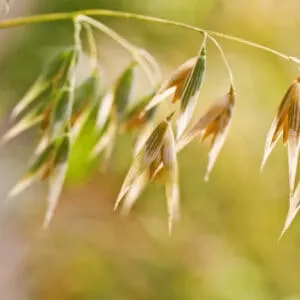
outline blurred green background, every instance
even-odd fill
[[[139,200],[129,218],[121,218],[112,212],[115,199],[130,162],[131,138],[123,135],[118,142],[113,161],[107,173],[98,173],[97,166],[87,163],[85,139],[74,151],[68,180],[55,217],[48,231],[42,233],[40,228],[46,206],[46,188],[43,184],[35,186],[16,199],[7,200],[5,195],[25,170],[27,162],[36,140],[36,131],[25,134],[0,151],[0,189],[2,197],[0,205],[0,299],[57,300],[140,299],[189,300],[198,299],[221,300],[300,299],[300,216],[294,223],[281,242],[277,242],[288,207],[288,183],[286,150],[280,143],[273,153],[263,173],[259,171],[266,135],[277,108],[286,89],[297,74],[296,68],[284,60],[256,49],[219,39],[227,55],[235,76],[237,95],[237,105],[229,137],[212,173],[209,184],[203,181],[207,160],[207,145],[195,143],[179,155],[182,219],[170,238],[167,233],[167,217],[163,186],[156,184],[150,186]],[[10,17],[91,8],[102,8],[134,12],[167,18],[209,29],[228,33],[258,42],[294,56],[300,55],[299,33],[300,25],[298,0],[230,0],[83,0],[12,0]],[[0,88],[1,110],[0,130],[3,134],[9,125],[9,112],[36,77],[53,51],[63,45],[68,45],[72,38],[72,24],[64,23],[34,25],[0,31]],[[160,62],[165,76],[187,59],[197,53],[202,38],[196,33],[163,25],[103,17],[101,20],[135,43],[148,49]],[[229,82],[219,54],[212,44],[208,47],[208,70],[199,103],[199,112],[217,97],[227,92]],[[108,81],[118,75],[131,58],[121,48],[103,35],[97,34],[100,62]]]

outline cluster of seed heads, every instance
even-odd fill
[[[125,131],[134,132],[136,136],[133,149],[133,162],[125,178],[115,204],[115,209],[127,215],[138,198],[149,183],[158,180],[164,184],[167,203],[169,231],[171,232],[173,223],[179,218],[179,174],[177,158],[179,152],[193,141],[210,139],[209,157],[205,180],[209,179],[210,174],[227,137],[234,109],[236,98],[232,74],[222,49],[217,41],[207,32],[202,32],[203,40],[198,54],[178,67],[165,82],[161,82],[158,64],[148,52],[132,44],[102,23],[86,16],[75,16],[74,21],[75,33],[74,44],[58,53],[51,61],[13,110],[12,115],[15,124],[3,137],[4,143],[37,124],[40,128],[40,138],[27,172],[17,185],[10,191],[10,196],[15,196],[37,180],[49,180],[48,207],[44,222],[45,228],[52,219],[65,180],[70,154],[77,138],[82,134],[87,123],[92,124],[98,140],[90,151],[91,159],[101,155],[103,167],[106,167],[112,156],[117,136]],[[296,79],[286,93],[273,122],[267,138],[262,167],[281,135],[288,146],[290,193],[290,207],[283,232],[288,228],[300,208],[300,183],[295,190],[295,184],[298,156],[300,148],[300,80]],[[212,103],[208,109],[199,117],[195,124],[191,124],[200,94],[207,63],[206,53],[208,40],[213,42],[218,47],[228,70],[231,83],[224,95]],[[132,54],[133,60],[112,85],[104,88],[100,85],[101,74],[98,66],[96,45],[92,28],[96,28],[110,36]],[[84,50],[81,42],[83,31],[86,34],[90,50],[91,72],[84,82],[78,85],[76,79],[76,66]],[[154,87],[151,93],[136,101],[132,101],[132,91],[135,80],[135,70],[138,66],[143,70]],[[171,98],[170,110],[161,120],[161,104]]]

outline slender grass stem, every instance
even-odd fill
[[[74,26],[74,43],[80,50],[82,47],[80,35],[81,33],[81,24],[75,20],[73,20]]]
[[[89,49],[91,60],[92,67],[94,71],[96,71],[98,66],[98,61],[97,48],[95,39],[91,26],[85,23],[83,26],[85,28],[87,36],[88,46],[89,44]]]
[[[234,84],[233,73],[227,59],[225,54],[222,48],[216,39],[210,35],[208,35],[208,37],[215,45],[219,51],[222,59],[225,65],[229,76],[230,82],[232,87],[234,87]]]
[[[143,70],[151,83],[154,87],[158,84],[157,83],[153,75],[153,73],[146,62],[145,61],[141,56],[139,52],[139,48],[138,48],[129,42],[113,30],[102,23],[91,18],[83,15],[79,15],[76,19],[79,23],[80,22],[86,23],[95,28],[106,34],[106,35],[110,37],[117,42],[125,49],[130,53]]]
[[[132,13],[118,11],[97,9],[93,9],[89,10],[84,10],[62,13],[45,14],[11,19],[0,22],[0,29],[15,27],[29,24],[33,24],[66,20],[72,19],[79,15],[98,16],[141,20],[146,21],[168,25],[171,25],[191,30],[202,33],[207,32],[209,35],[220,38],[233,41],[239,43],[271,53],[295,64],[300,65],[300,59],[296,57],[287,55],[276,50],[260,44],[237,37],[230,35],[214,31],[208,30],[194,26],[179,22],[166,19],[143,15]]]

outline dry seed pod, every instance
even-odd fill
[[[134,185],[134,184],[137,179],[144,171],[148,169],[151,164],[157,157],[160,153],[163,142],[168,126],[168,121],[163,121],[156,127],[143,146],[135,158],[130,169],[129,170],[126,176],[120,192],[116,201],[115,209],[117,209],[121,201],[124,197]]]
[[[163,164],[165,171],[165,185],[167,204],[168,209],[169,223],[168,227],[169,229],[169,233],[171,233],[173,224],[179,217],[179,175],[176,149],[176,145],[174,136],[172,128],[170,123],[168,123],[168,127],[164,139],[161,151],[161,160]]]
[[[115,205],[115,210],[119,205],[122,199],[123,201],[121,213],[128,214],[134,203],[146,187],[149,182],[153,172],[161,164],[163,164],[166,170],[164,180],[166,193],[169,221],[169,232],[171,232],[174,221],[178,219],[179,215],[179,196],[178,173],[178,167],[175,140],[170,121],[174,113],[173,113],[156,127],[144,144],[133,163],[125,179],[119,195]]]
[[[181,97],[183,92],[183,88],[185,83],[187,79],[194,67],[198,57],[195,57],[190,59],[178,67],[173,74],[171,74],[170,78],[165,81],[161,86],[158,91],[147,105],[145,108],[145,111],[151,110],[152,108],[157,107],[158,104],[167,99],[171,96],[173,97],[172,102],[174,103],[178,101]]]
[[[287,216],[285,222],[284,226],[279,239],[281,239],[287,230],[290,226],[300,209],[300,183],[298,183],[298,185],[294,193],[290,195],[289,208]]]
[[[148,170],[145,170],[133,183],[131,188],[127,193],[124,198],[121,210],[121,214],[125,215],[129,214],[134,204],[138,198],[144,190],[149,182],[150,179]]]
[[[226,138],[230,125],[232,117],[234,107],[235,103],[235,93],[233,87],[231,86],[229,91],[226,95],[211,106],[208,110],[184,136],[178,140],[176,147],[178,152],[180,151],[194,139],[200,137],[202,140],[212,135],[211,147],[209,153],[209,160],[206,174],[204,179],[208,180],[210,173],[221,150]]]
[[[151,93],[151,94],[144,97],[133,106],[128,111],[125,118],[125,126],[127,130],[134,129],[134,128],[143,126],[153,118],[156,110],[156,106],[151,109],[147,111],[144,111],[146,107],[153,98],[155,95],[155,93]]]
[[[289,175],[290,192],[292,193],[294,190],[298,160],[300,144],[299,138],[300,130],[300,78],[296,79],[286,93],[281,103],[276,116],[273,121],[270,129],[267,136],[264,155],[262,165],[262,170],[270,154],[281,136],[283,136],[283,144],[288,143],[288,153]]]

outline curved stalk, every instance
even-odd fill
[[[96,42],[94,36],[91,26],[87,24],[84,24],[83,27],[84,27],[86,31],[90,54],[91,60],[91,64],[94,71],[96,71],[98,66],[98,59]]]
[[[199,32],[203,34],[205,32],[212,36],[233,41],[239,43],[271,53],[295,64],[300,65],[300,59],[296,57],[287,55],[276,50],[260,44],[237,37],[230,35],[214,31],[208,30],[194,26],[179,22],[166,19],[148,16],[132,13],[118,11],[97,9],[93,9],[89,10],[84,10],[62,13],[45,14],[26,17],[17,18],[0,22],[0,29],[15,27],[24,25],[58,21],[67,20],[72,19],[79,15],[98,16],[114,17],[117,18],[133,19],[175,26]]]
[[[79,15],[76,19],[77,22],[81,22],[86,23],[95,28],[106,34],[106,35],[110,37],[117,42],[125,49],[130,53],[143,70],[151,83],[154,87],[157,85],[156,81],[153,77],[152,71],[151,70],[142,58],[140,54],[139,53],[139,48],[138,48],[130,43],[125,39],[114,31],[102,23],[91,18],[83,15]]]
[[[208,37],[215,45],[219,51],[222,59],[224,63],[228,73],[231,85],[234,89],[234,84],[233,73],[226,57],[224,52],[222,48],[215,38],[214,38],[210,35],[208,35]]]

